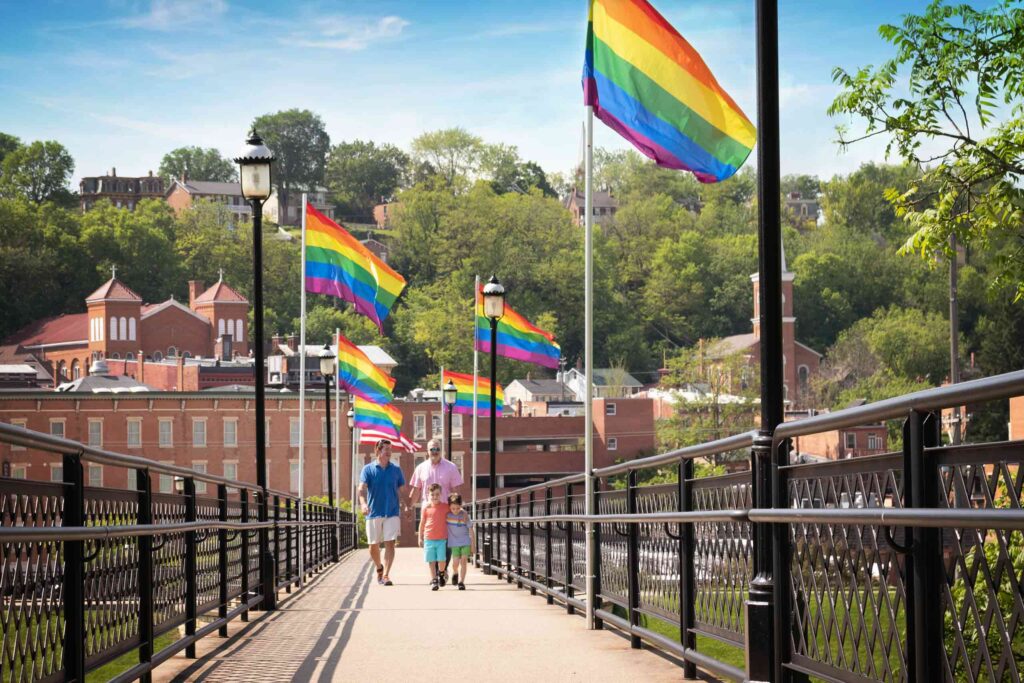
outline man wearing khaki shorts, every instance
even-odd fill
[[[391,443],[388,439],[382,439],[375,444],[375,460],[366,465],[361,472],[358,494],[362,512],[366,517],[366,528],[370,555],[377,572],[378,584],[386,586],[394,585],[388,576],[395,557],[395,543],[400,531],[400,488],[405,485],[404,475],[399,467],[390,463]],[[382,565],[380,555],[380,543],[385,545],[384,561]]]

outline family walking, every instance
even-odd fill
[[[440,441],[432,438],[428,443],[429,458],[416,467],[409,483],[410,490],[407,502],[402,499],[401,488],[407,484],[400,467],[391,463],[391,442],[383,438],[375,446],[375,457],[361,472],[358,492],[361,509],[366,518],[366,528],[370,556],[376,569],[378,584],[391,587],[390,571],[395,558],[395,546],[400,530],[401,512],[411,513],[419,497],[422,507],[417,537],[429,569],[431,590],[438,590],[447,584],[450,563],[452,585],[464,590],[469,558],[476,550],[469,513],[463,508],[461,494],[458,490],[464,482],[457,466],[441,457]],[[382,544],[384,548],[383,560],[379,549]]]

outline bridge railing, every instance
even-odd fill
[[[595,470],[594,515],[585,516],[582,474],[501,494],[479,503],[478,540],[488,537],[494,550],[488,569],[574,612],[585,608],[585,523],[593,522],[598,552],[595,565],[595,612],[599,626],[610,625],[628,633],[635,648],[645,642],[682,658],[686,675],[694,676],[697,666],[725,679],[746,680],[752,649],[770,653],[775,680],[872,681],[1022,681],[1024,664],[1024,441],[948,446],[941,441],[941,409],[1024,395],[1024,371],[908,395],[781,425],[775,430],[772,488],[769,498],[756,497],[750,471],[695,478],[693,460],[751,449],[755,431]],[[893,420],[903,421],[902,452],[807,464],[791,456],[796,437]],[[774,631],[749,633],[745,609],[759,524],[770,526],[774,614]],[[641,486],[641,471],[675,466],[677,483]],[[754,507],[753,500],[771,500],[771,507]]]
[[[196,640],[214,632],[226,637],[230,619],[248,620],[248,612],[264,602],[258,534],[265,529],[273,562],[274,585],[289,592],[304,586],[304,580],[355,547],[358,535],[350,512],[309,502],[280,491],[268,490],[268,520],[259,520],[262,492],[258,486],[139,457],[107,451],[7,424],[0,424],[0,442],[61,456],[60,480],[47,482],[0,478],[0,541],[3,551],[0,584],[2,647],[0,651],[0,681],[83,681],[86,674],[132,651],[138,652],[138,663],[114,680],[149,680],[152,669],[182,650],[194,658]],[[128,469],[134,491],[88,486],[85,473],[90,463]],[[156,477],[172,482],[171,490],[153,484]],[[301,536],[305,563],[299,562]],[[299,505],[304,505],[303,521],[299,522]]]

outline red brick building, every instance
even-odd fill
[[[98,201],[105,199],[118,208],[127,208],[130,212],[134,210],[139,201],[143,199],[162,199],[164,195],[164,180],[150,171],[147,176],[137,177],[118,177],[114,167],[107,176],[83,177],[80,182],[80,204],[83,213],[92,208]]]
[[[189,307],[171,298],[156,304],[145,304],[139,296],[117,278],[113,277],[85,299],[87,312],[60,315],[30,324],[3,342],[5,349],[13,356],[31,355],[50,371],[57,384],[86,375],[93,358],[134,361],[137,357],[158,361],[167,358],[213,357],[226,344],[230,352],[221,356],[248,355],[248,300],[221,280],[206,290],[198,280],[189,283],[190,296]]]
[[[106,394],[13,390],[0,392],[0,421],[126,453],[255,483],[255,395],[248,392],[165,392]],[[501,491],[583,470],[582,442],[584,423],[582,417],[509,417],[498,420],[497,488]],[[595,401],[595,466],[601,466],[654,453],[653,401],[645,399],[599,400]],[[269,392],[266,401],[269,487],[298,492],[298,394]],[[305,453],[304,491],[307,496],[327,493],[324,401],[322,395],[308,398],[304,435]],[[0,444],[0,460],[9,476],[49,481],[61,477],[60,460],[52,454]],[[441,430],[441,414],[438,402],[399,402],[407,434],[425,449],[428,438]],[[454,416],[453,433],[453,460],[468,478],[473,468],[469,457],[472,421],[466,416]],[[351,482],[351,436],[343,418],[340,433],[336,432],[340,450],[338,478],[342,498],[347,500]],[[133,482],[125,469],[93,465],[86,474],[90,485],[126,489]],[[487,496],[489,420],[479,419],[478,496]],[[425,451],[414,454],[396,452],[394,460],[409,479],[416,464],[426,457]],[[416,543],[412,518],[404,518],[401,543]],[[368,462],[372,447],[361,445],[359,463]],[[166,491],[173,483],[166,477],[154,484]],[[467,499],[472,498],[468,486],[462,490]],[[349,406],[342,401],[341,416]]]

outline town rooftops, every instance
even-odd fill
[[[114,277],[113,277],[86,298],[86,302],[111,300],[134,301],[141,302],[142,298],[132,290]]]
[[[711,359],[721,359],[748,350],[759,341],[759,337],[752,333],[746,333],[744,334],[734,335],[722,338],[708,347],[708,357]]]
[[[5,343],[25,347],[29,347],[43,344],[80,343],[86,343],[88,338],[88,313],[78,313],[76,314],[65,314],[36,321],[23,328],[7,339]]]
[[[618,207],[618,202],[609,191],[599,191],[595,190],[592,197],[593,207],[597,208],[604,207]],[[576,205],[584,203],[585,199],[584,193],[575,189],[568,194],[566,199],[563,204],[567,207],[575,200]]]
[[[235,289],[220,280],[197,297],[193,303],[197,304],[213,302],[244,303],[248,304],[248,300]]]
[[[193,180],[189,179],[184,181],[176,179],[173,184],[180,186],[187,192],[194,195],[218,195],[241,196],[241,185],[237,182],[228,182]]]
[[[554,379],[540,379],[536,380],[530,379],[516,379],[515,381],[531,394],[554,394],[563,392],[568,390],[562,382]]]
[[[594,380],[593,384],[596,386],[613,386],[636,387],[643,387],[642,383],[629,373],[623,370],[612,368],[607,368],[603,369],[594,369]]]
[[[64,392],[109,393],[134,393],[155,391],[150,387],[141,383],[130,377],[122,375],[113,376],[107,375],[89,375],[70,382],[63,383],[58,386],[57,391]]]

